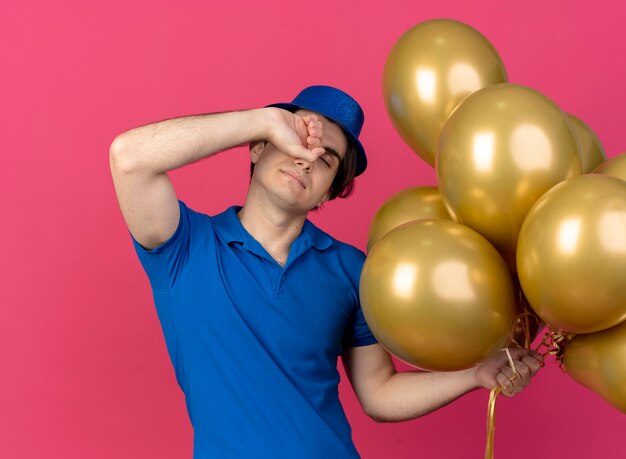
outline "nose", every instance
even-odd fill
[[[297,165],[303,170],[309,172],[310,172],[312,165],[312,163],[307,160],[303,158],[296,158],[294,162]]]

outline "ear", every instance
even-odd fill
[[[257,142],[250,146],[250,159],[252,163],[256,164],[262,152],[266,145],[266,141],[257,141]]]

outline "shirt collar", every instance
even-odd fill
[[[245,239],[245,230],[241,224],[237,215],[242,206],[231,206],[223,212],[213,217],[215,230],[226,244],[229,244],[233,242],[243,243]]]
[[[232,206],[223,212],[213,217],[216,223],[214,226],[216,231],[227,245],[234,242],[243,244],[247,248],[255,252],[256,246],[262,247],[245,229],[238,218],[237,214],[242,206]],[[330,247],[333,241],[331,237],[308,220],[307,218],[304,222],[301,233],[292,245],[292,250],[297,247],[299,251],[303,251],[312,246],[318,250],[324,250]]]

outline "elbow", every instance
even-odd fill
[[[370,405],[363,405],[363,409],[366,415],[375,422],[380,424],[385,423],[392,422],[395,421],[388,416],[382,411]]]
[[[421,414],[417,414],[410,416],[400,413],[390,413],[374,412],[370,412],[366,411],[365,413],[375,422],[379,424],[388,423],[394,423],[406,421],[417,418],[421,416]]]
[[[394,406],[388,403],[379,403],[377,404],[361,405],[366,415],[375,422],[380,424],[387,423],[394,423],[406,421],[420,417],[428,412],[421,410],[409,411],[404,408],[398,406]]]
[[[378,424],[381,424],[391,422],[391,420],[384,418],[384,417],[373,414],[368,414],[368,417]]]
[[[366,413],[370,419],[379,424],[394,422],[398,422],[399,420],[388,417],[378,413],[367,413],[366,411]]]
[[[127,173],[132,172],[135,168],[132,155],[129,150],[127,141],[125,138],[125,134],[119,134],[113,141],[109,150],[109,158],[111,170],[112,172]]]

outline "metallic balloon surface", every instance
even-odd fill
[[[580,150],[579,152],[582,165],[582,173],[589,173],[606,160],[606,154],[602,145],[598,138],[588,125],[578,118],[570,114],[569,113],[568,118],[572,126],[579,141]]]
[[[517,255],[518,276],[523,290],[532,307],[552,330],[575,334],[590,333],[609,328],[626,319],[626,181],[606,175],[583,175],[560,183],[544,195],[530,211],[520,233]]]
[[[384,347],[405,362],[427,370],[448,371],[468,368],[484,360],[509,342],[515,318],[515,297],[508,269],[496,250],[478,233],[458,223],[444,220],[417,220],[402,225],[391,231],[375,245],[365,261],[360,283],[360,298],[364,315],[371,330]]]
[[[626,414],[626,321],[607,330],[585,335],[577,335],[565,346],[564,357],[564,363],[567,373],[576,381],[595,392],[621,411]]]
[[[454,219],[476,230],[488,239],[500,252],[511,269],[515,271],[515,249],[520,228],[531,206],[550,188],[563,180],[581,173],[577,142],[564,113],[546,97],[530,88],[511,84],[502,84],[480,90],[466,98],[457,108],[445,124],[439,144],[436,168],[440,192],[448,210]]]
[[[400,225],[418,219],[428,219],[430,218],[452,220],[444,205],[437,187],[426,187],[416,187],[407,189],[395,194],[389,199],[379,208],[372,221],[369,228],[367,248],[368,253],[378,240],[390,231]]]
[[[616,156],[601,164],[592,172],[595,174],[604,174],[614,176],[626,181],[626,152],[625,152],[617,156]]]
[[[452,111],[466,96],[483,87],[507,81],[506,71],[500,57],[495,49],[483,35],[468,25],[450,19],[437,19],[418,24],[407,31],[392,48],[385,65],[383,80],[383,89],[385,104],[396,129],[411,149],[432,166],[435,162],[435,150],[442,127]]]

